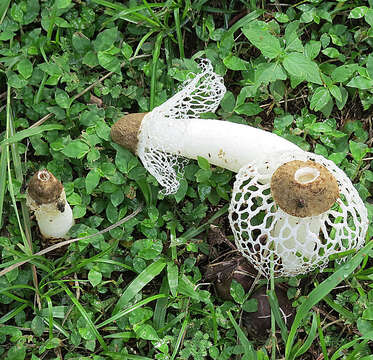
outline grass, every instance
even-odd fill
[[[373,33],[373,1],[328,2],[208,1],[185,0],[158,2],[134,0],[125,3],[100,0],[85,2],[66,0],[14,0],[0,3],[0,210],[2,263],[0,267],[0,358],[7,359],[240,359],[371,359],[373,350],[372,225],[368,230],[365,248],[348,253],[345,263],[333,257],[324,272],[316,271],[293,278],[257,279],[254,292],[261,286],[267,287],[272,311],[272,329],[263,336],[251,334],[244,321],[251,292],[245,294],[241,284],[232,284],[233,299],[223,300],[205,278],[206,267],[237,255],[231,247],[234,240],[226,218],[234,177],[230,171],[191,161],[186,167],[181,185],[176,195],[164,196],[156,180],[149,175],[135,156],[111,141],[109,128],[122,114],[149,111],[173,95],[191,71],[195,71],[197,57],[209,58],[217,74],[224,76],[227,92],[215,116],[223,120],[247,124],[275,132],[300,146],[334,161],[352,180],[368,210],[370,224],[373,217],[373,162],[372,153],[373,57],[371,53]],[[76,221],[69,241],[51,245],[42,243],[35,220],[26,208],[24,185],[34,172],[45,167],[62,181]],[[293,323],[288,329],[283,321],[274,289],[281,286],[297,312]],[[218,227],[220,236],[210,228]]]

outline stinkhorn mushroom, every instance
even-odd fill
[[[215,111],[225,93],[223,79],[213,72],[210,62],[201,61],[201,72],[185,82],[181,90],[163,104],[148,113],[126,115],[114,124],[111,130],[111,136],[114,141],[138,155],[146,168],[164,188],[165,195],[177,192],[185,158],[196,159],[200,156],[205,158],[212,164],[237,172],[229,213],[229,218],[238,250],[264,275],[268,277],[272,263],[275,276],[291,276],[326,266],[330,255],[363,246],[368,225],[367,211],[355,188],[344,172],[332,162],[320,156],[302,150],[294,144],[272,133],[245,125],[218,120],[199,119],[200,114]]]
[[[47,239],[56,239],[65,238],[68,232],[74,223],[72,210],[66,199],[65,191],[61,183],[53,174],[46,170],[40,170],[33,175],[29,182],[26,193],[26,201],[28,206],[34,213],[42,236]]]

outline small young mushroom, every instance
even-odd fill
[[[271,329],[271,309],[265,287],[262,287],[251,295],[250,299],[257,299],[258,308],[256,312],[244,312],[242,318],[243,323],[251,336],[258,338],[266,338]],[[289,329],[294,321],[296,310],[292,306],[291,302],[288,298],[286,292],[276,286],[275,291],[279,306],[280,313],[285,324]]]
[[[26,193],[26,201],[28,206],[34,213],[39,226],[40,231],[43,237],[47,239],[53,239],[66,238],[67,233],[74,223],[72,211],[70,206],[67,201],[64,189],[61,183],[53,174],[46,170],[40,170],[33,175],[29,182]]]
[[[219,120],[199,119],[200,114],[216,110],[225,92],[223,78],[214,73],[210,62],[204,60],[201,64],[202,72],[184,83],[182,89],[166,102],[148,113],[126,115],[113,125],[111,132],[112,140],[129,149],[140,157],[144,166],[164,188],[164,194],[173,194],[178,189],[185,158],[196,159],[200,156],[205,158],[212,164],[237,172],[229,214],[230,223],[238,250],[264,275],[269,277],[271,262],[274,266],[276,276],[291,276],[326,266],[329,255],[360,247],[364,242],[368,224],[367,211],[355,188],[344,172],[332,162],[321,156],[302,151],[299,147],[275,134],[245,125]]]
[[[239,256],[222,262],[209,264],[205,269],[204,279],[213,283],[216,292],[219,297],[224,300],[233,300],[230,292],[232,280],[234,280],[241,284],[246,293],[248,292],[254,282],[257,272],[248,262],[246,258]]]

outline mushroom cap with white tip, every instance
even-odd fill
[[[61,182],[51,173],[47,170],[44,169],[39,171],[34,174],[30,180],[28,185],[27,192],[32,199],[38,204],[46,204],[51,203],[57,200],[60,196],[63,190],[63,186]]]
[[[271,180],[271,193],[276,204],[285,212],[291,215],[302,218],[319,215],[330,209],[339,196],[339,191],[338,184],[335,178],[325,166],[310,160],[306,161],[293,160],[280,166],[273,174]]]

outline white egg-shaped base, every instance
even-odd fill
[[[57,209],[56,204],[41,205],[37,211],[35,211],[35,215],[38,223],[41,234],[46,238],[65,238],[67,233],[74,224],[73,214],[70,205],[65,201],[64,211],[62,212]]]

